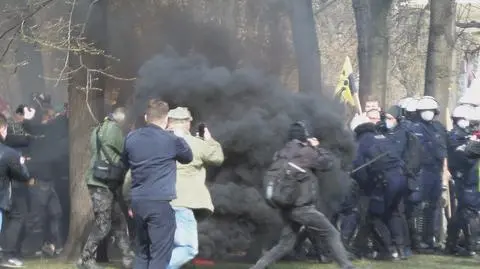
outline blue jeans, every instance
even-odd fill
[[[174,239],[174,248],[171,259],[169,265],[166,269],[178,269],[194,258],[198,253],[198,238],[197,223],[193,212],[191,209],[180,207],[173,207],[175,213],[176,225],[176,229]]]

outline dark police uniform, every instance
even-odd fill
[[[478,230],[477,215],[478,207],[477,203],[478,189],[478,167],[476,166],[477,160],[468,158],[474,156],[468,156],[466,149],[467,143],[469,142],[468,133],[462,128],[455,126],[453,130],[449,133],[448,148],[448,162],[449,170],[455,183],[455,192],[458,203],[457,208],[448,226],[447,235],[447,247],[446,251],[451,254],[463,254],[470,255],[474,254],[476,246],[476,233]],[[466,253],[459,253],[457,247],[460,229],[463,233],[466,241],[465,249]]]
[[[385,136],[376,132],[375,126],[371,123],[366,123],[358,126],[355,130],[357,137],[358,148],[356,158],[354,162],[355,167],[364,167],[358,170],[352,175],[366,194],[370,197],[370,201],[368,211],[372,234],[383,247],[382,252],[395,252],[393,248],[392,239],[399,251],[402,253],[405,245],[403,221],[399,220],[402,211],[401,206],[401,202],[407,190],[407,180],[404,174],[404,163],[395,145]]]
[[[421,214],[421,195],[419,177],[421,166],[421,146],[418,138],[409,130],[413,123],[407,120],[402,120],[399,125],[392,129],[387,131],[385,134],[392,143],[395,148],[397,153],[402,159],[405,165],[404,168],[404,173],[407,178],[408,186],[408,191],[404,197],[405,213],[408,223],[405,227],[404,235],[405,237],[405,243],[409,246],[411,245],[410,238],[410,234],[412,237],[414,246],[419,243],[421,235],[422,228],[420,224],[419,218]],[[402,215],[397,217],[397,221],[405,221],[405,217]]]
[[[422,120],[413,124],[412,131],[419,139],[423,147],[421,180],[422,198],[424,206],[424,227],[425,231],[423,239],[429,249],[434,249],[435,227],[436,212],[442,193],[442,176],[444,161],[447,156],[447,132],[444,126],[437,121],[427,122]]]

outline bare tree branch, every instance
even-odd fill
[[[21,26],[24,21],[30,18],[40,11],[42,9],[47,6],[55,0],[45,0],[44,2],[40,3],[38,7],[33,11],[29,14],[21,19],[20,21],[16,23],[1,34],[0,35],[0,39],[4,38],[8,33],[14,30],[20,26]]]
[[[469,22],[457,22],[456,25],[457,27],[466,29],[469,28],[480,28],[480,22],[476,21],[471,21]]]
[[[19,31],[17,28],[17,30],[14,34],[13,36],[8,43],[3,52],[0,56],[0,62],[1,62],[9,50],[12,44],[15,39],[15,37],[18,33]]]
[[[69,18],[68,26],[67,39],[68,44],[67,47],[67,52],[63,67],[58,77],[58,79],[55,84],[55,87],[57,87],[64,74],[64,73],[68,66],[70,61],[70,55],[71,41],[72,21],[73,13],[75,8],[76,2],[76,0],[73,0],[72,6],[70,11]]]
[[[336,2],[338,0],[331,0],[328,2],[323,4],[315,13],[315,15],[317,15],[324,11],[325,10],[332,4]]]

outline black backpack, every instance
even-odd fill
[[[270,205],[276,208],[285,208],[292,207],[300,196],[300,183],[306,179],[310,175],[308,171],[296,165],[294,160],[297,155],[298,151],[302,146],[298,142],[297,146],[288,146],[275,154],[273,161],[264,176],[264,194],[267,201]]]

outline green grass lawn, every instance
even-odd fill
[[[439,269],[443,268],[462,269],[480,268],[480,262],[472,259],[467,259],[439,256],[416,256],[407,261],[391,262],[380,262],[362,261],[355,263],[361,269],[405,269],[409,268],[422,269]],[[26,262],[26,269],[73,269],[76,267],[71,264],[64,264],[52,261],[44,260],[36,260]],[[338,268],[337,266],[332,264],[328,265],[323,265],[311,263],[281,263],[270,268],[277,269],[331,269]],[[234,264],[224,264],[211,267],[195,267],[198,268],[227,269],[246,269],[250,267],[248,265]],[[110,266],[107,269],[114,269],[120,267]]]

